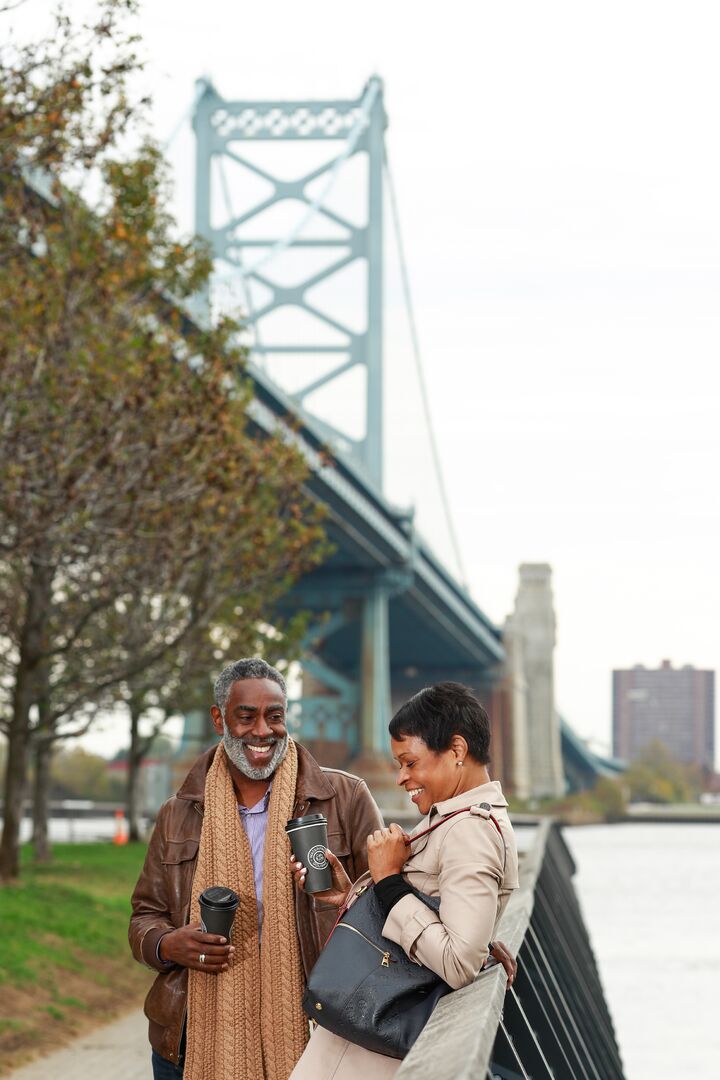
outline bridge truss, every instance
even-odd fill
[[[357,100],[307,101],[224,101],[209,81],[200,80],[193,122],[197,143],[196,166],[196,231],[208,240],[218,263],[243,282],[247,322],[255,334],[250,354],[256,363],[292,356],[298,370],[312,372],[290,391],[295,404],[319,426],[331,445],[354,458],[378,490],[382,487],[383,442],[382,421],[383,312],[382,289],[384,132],[386,123],[381,79],[373,76]],[[356,438],[313,410],[313,396],[358,367],[363,370],[365,387],[362,434]],[[313,300],[313,293],[357,263],[364,271],[365,323],[359,328],[341,314]],[[286,143],[325,143],[329,151],[324,161],[290,179],[250,155],[250,145]],[[327,203],[341,171],[354,158],[366,158],[365,212],[351,218],[332,209]],[[310,340],[275,340],[272,327],[278,327],[277,312],[297,308],[309,316]],[[260,198],[236,210],[228,181],[227,164],[262,182]],[[297,216],[288,231],[272,236],[280,205]],[[292,270],[280,269],[283,255],[291,249],[313,255]],[[252,297],[259,292],[263,295],[258,306]]]

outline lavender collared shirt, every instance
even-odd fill
[[[272,783],[263,798],[251,809],[238,803],[238,810],[249,841],[253,866],[255,890],[258,914],[258,928],[261,936],[263,917],[263,868],[265,839],[268,821],[268,811],[270,795],[272,788]]]

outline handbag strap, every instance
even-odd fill
[[[428,828],[423,828],[422,833],[416,833],[415,836],[406,836],[405,841],[408,847],[422,836],[426,836],[451,818],[457,818],[459,813],[466,813],[477,807],[486,812],[488,816],[488,820],[498,829],[498,834],[502,842],[503,850],[503,876],[507,862],[507,847],[500,823],[493,813],[490,812],[490,806],[489,802],[473,802],[473,805],[469,807],[463,807],[462,810],[453,810],[452,813],[446,813],[445,818],[441,818]]]
[[[462,810],[453,810],[452,813],[448,813],[433,825],[428,828],[423,828],[422,833],[416,833],[415,836],[408,836],[404,839],[408,847],[422,836],[426,836],[451,818],[457,818],[459,813],[467,813],[471,811],[476,807],[486,812],[488,816],[488,820],[497,828],[503,848],[503,877],[507,863],[507,847],[500,823],[493,813],[491,813],[489,802],[473,802],[473,805],[469,807],[463,807]]]
[[[444,816],[426,829],[411,836],[406,836],[405,841],[406,845],[410,845],[416,840],[427,835],[452,818],[462,813],[469,812],[476,806],[487,812],[488,819],[492,821],[500,836],[504,846],[504,838],[499,823],[496,818],[490,811],[490,805],[487,803],[481,803],[456,810]]]

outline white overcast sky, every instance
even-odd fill
[[[558,626],[557,704],[580,734],[609,743],[612,668],[661,661],[720,668],[718,551],[720,279],[719,6],[711,2],[525,2],[366,0],[363,4],[145,0],[141,22],[158,139],[167,139],[192,99],[194,79],[207,73],[226,98],[355,98],[371,73],[382,75],[389,122],[387,143],[397,190],[435,426],[471,592],[490,617],[501,623],[513,604],[519,562],[548,561],[553,567]],[[397,504],[417,504],[419,523],[440,554],[452,559],[430,470],[397,279],[397,262],[388,228],[386,368],[387,493]],[[193,141],[187,126],[169,147],[180,222],[192,227]],[[46,0],[30,0],[12,17],[20,30],[41,25]],[[69,9],[81,13],[90,6],[78,0]]]

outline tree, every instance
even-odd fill
[[[108,769],[108,763],[102,756],[91,753],[79,746],[70,750],[64,749],[55,756],[51,771],[52,779],[67,795],[78,799],[107,800],[112,797],[112,787]]]
[[[213,327],[200,327],[184,314],[183,303],[205,287],[210,269],[208,252],[195,241],[179,241],[166,208],[167,188],[161,155],[148,140],[121,155],[144,109],[129,103],[128,80],[137,67],[133,37],[123,28],[133,0],[103,0],[96,23],[78,32],[62,14],[51,42],[0,51],[0,315],[4,329],[0,345],[0,594],[0,724],[8,737],[4,824],[0,855],[0,878],[17,875],[19,825],[32,734],[47,742],[82,729],[117,693],[209,627],[228,596],[240,597],[249,622],[266,612],[275,599],[322,555],[322,532],[317,512],[301,492],[306,466],[290,439],[252,437],[246,419],[251,389],[238,375],[244,357],[235,344],[237,325],[228,319]],[[148,616],[139,627],[132,615],[140,609]],[[92,210],[82,196],[95,191]]]
[[[631,800],[658,803],[691,802],[697,800],[702,787],[700,770],[692,766],[681,763],[674,758],[666,745],[659,740],[654,740],[645,747],[623,775],[623,782],[629,792]]]

